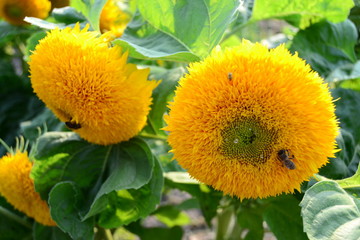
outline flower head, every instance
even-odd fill
[[[120,37],[123,33],[125,29],[131,18],[129,14],[123,10],[125,8],[123,3],[119,0],[108,0],[104,6],[100,16],[100,28],[102,32],[104,32],[111,31],[116,37]]]
[[[30,177],[30,172],[32,168],[32,164],[29,159],[27,152],[18,151],[14,153],[9,153],[0,159],[0,194],[11,204],[18,210],[23,212],[30,217],[34,218],[38,222],[44,225],[51,226],[56,226],[56,223],[50,218],[50,211],[46,201],[42,200],[39,195],[35,190],[33,181]]]
[[[300,188],[300,184],[312,175],[335,154],[335,138],[338,132],[338,124],[334,114],[334,106],[327,86],[319,76],[301,59],[296,54],[292,55],[282,46],[269,50],[258,43],[254,44],[244,40],[240,46],[222,51],[218,49],[214,50],[211,55],[203,61],[190,65],[188,74],[181,79],[173,102],[170,107],[170,113],[166,120],[168,124],[166,130],[170,131],[169,142],[173,149],[174,157],[195,178],[227,194],[238,196],[240,199],[273,196],[283,192],[288,193]]]
[[[147,81],[149,69],[137,69],[136,65],[127,63],[127,54],[121,54],[121,47],[115,46],[110,48],[104,37],[98,37],[96,32],[87,32],[86,28],[81,30],[77,24],[74,29],[68,28],[62,30],[56,29],[51,31],[37,46],[30,58],[31,83],[35,93],[55,114],[61,121],[65,122],[68,127],[90,142],[103,145],[112,144],[127,140],[134,136],[142,129],[146,122],[146,118],[150,108],[152,91],[159,83],[155,81]]]
[[[8,22],[14,25],[22,25],[28,24],[22,20],[26,17],[34,17],[44,19],[48,16],[51,6],[50,0],[0,0],[0,17],[2,17]]]

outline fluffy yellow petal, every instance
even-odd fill
[[[31,83],[35,93],[55,114],[60,120],[66,123],[69,128],[76,132],[83,138],[90,142],[103,145],[112,144],[127,140],[135,136],[144,126],[146,122],[146,117],[150,109],[152,90],[160,83],[155,81],[146,81],[150,70],[146,69],[138,70],[135,65],[126,63],[128,54],[121,54],[121,48],[117,46],[110,48],[107,42],[95,32],[87,32],[87,29],[80,30],[78,24],[74,29],[68,28],[62,30],[56,29],[51,31],[37,46],[30,58]]]
[[[323,79],[296,55],[292,55],[283,45],[271,50],[260,44],[243,41],[241,45],[224,51],[218,48],[213,51],[211,55],[203,61],[190,65],[188,74],[181,79],[169,115],[166,119],[168,125],[166,129],[170,132],[169,142],[173,149],[174,157],[195,178],[227,194],[238,196],[240,199],[273,196],[284,192],[289,193],[300,188],[300,184],[311,176],[333,156],[335,151],[335,138],[338,133],[338,123],[335,117],[333,100]]]
[[[119,0],[108,0],[104,6],[100,16],[100,26],[101,32],[105,32],[110,31],[117,37],[120,37],[123,33],[125,29],[131,18],[130,14],[122,10],[124,9],[121,8],[125,8],[125,5]]]
[[[3,156],[0,160],[0,194],[11,204],[17,209],[30,217],[35,219],[38,222],[44,225],[51,226],[56,226],[56,223],[51,218],[49,208],[46,202],[40,198],[40,195],[35,190],[33,181],[30,177],[30,172],[32,167],[32,163],[29,160],[27,153],[18,151],[14,155],[10,154]]]

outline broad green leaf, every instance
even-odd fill
[[[302,210],[300,211],[303,218],[304,225],[304,229],[310,239],[325,239],[323,240],[332,239],[357,240],[360,235],[360,201],[357,199],[350,196],[334,181],[322,181],[317,183],[309,189],[307,190],[301,203]]]
[[[105,210],[100,214],[98,222],[99,225],[105,228],[116,228],[118,227],[148,216],[150,213],[154,211],[161,198],[161,193],[163,185],[163,176],[161,168],[159,162],[155,161],[154,169],[152,175],[150,182],[138,189],[132,189],[116,191],[107,194],[108,204]]]
[[[178,80],[184,75],[185,69],[181,67],[175,68],[164,73],[160,75],[156,76],[156,79],[161,79],[162,81],[160,85],[153,91],[153,101],[149,115],[148,114],[147,124],[143,130],[142,133],[143,136],[147,134],[156,135],[160,135],[165,137],[168,135],[162,129],[165,125],[163,118],[167,110],[167,106],[170,99],[173,95],[174,91],[176,88]]]
[[[353,64],[351,63],[340,66],[332,71],[330,73],[326,78],[327,81],[330,82],[344,82],[342,81],[348,80],[359,79],[360,77],[360,61],[357,61]]]
[[[188,172],[168,172],[164,174],[165,178],[169,179],[170,180],[175,183],[186,184],[200,184],[199,181],[198,181],[193,178],[191,178]]]
[[[71,6],[73,7],[84,15],[89,22],[92,28],[96,31],[100,31],[99,25],[101,12],[107,0],[79,0],[75,1],[71,1]]]
[[[334,70],[344,65],[352,64],[356,62],[356,58],[354,50],[358,35],[355,25],[349,20],[339,23],[321,22],[314,24],[307,28],[298,32],[294,38],[290,50],[298,52],[300,57],[305,59],[312,67],[315,70],[321,75],[325,77]]]
[[[48,194],[52,187],[59,182],[66,181],[73,181],[84,195],[86,200],[81,207],[81,216],[85,216],[84,220],[104,210],[108,203],[107,194],[116,191],[127,189],[138,189],[150,181],[153,170],[154,160],[150,150],[146,144],[140,139],[136,138],[115,145],[103,146],[91,144],[79,138],[75,133],[69,132],[50,132],[45,134],[38,139],[34,156],[34,166],[32,170],[31,175],[34,180],[36,190],[39,192],[43,199],[47,199]]]
[[[207,56],[210,52],[220,41],[225,31],[231,22],[235,19],[235,15],[240,2],[237,0],[200,0],[196,1],[188,0],[177,0],[179,1],[165,0],[160,1],[154,0],[137,0],[137,6],[143,18],[159,31],[163,32],[182,43],[193,53],[200,57]]]
[[[360,116],[360,94],[359,92],[347,89],[337,88],[332,91],[333,98],[338,100],[334,102],[336,106],[336,114],[339,119],[340,127],[346,130],[352,134],[355,140],[355,144],[360,144],[360,121],[358,121],[358,116]]]
[[[1,47],[11,41],[15,38],[19,39],[19,37],[31,35],[30,34],[35,31],[31,28],[23,28],[25,27],[11,25],[11,24],[4,21],[0,21],[0,47]]]
[[[44,226],[35,222],[34,224],[33,231],[33,239],[36,240],[45,240],[43,239],[50,240],[72,240],[72,238],[66,233],[65,233],[57,227],[52,227]]]
[[[306,235],[303,231],[303,227],[302,220],[300,215],[300,211],[299,202],[293,195],[284,195],[273,198],[269,198],[264,201],[269,201],[264,210],[263,215],[264,219],[278,240],[286,240],[290,239],[295,240],[300,240],[307,239]]]
[[[174,206],[168,205],[166,206],[162,206],[157,209],[153,214],[160,222],[164,223],[167,227],[180,226],[190,224],[190,219],[188,215],[184,212],[183,212],[176,207]]]
[[[329,163],[320,169],[319,174],[328,178],[333,179],[342,179],[346,177],[352,176],[356,171],[360,160],[359,155],[359,151],[355,145],[355,141],[351,133],[344,129],[340,129],[340,134],[336,137],[337,147],[342,151],[336,152],[336,158],[330,158]]]
[[[79,214],[79,210],[84,201],[83,197],[81,193],[74,183],[70,182],[61,182],[54,186],[49,194],[49,201],[50,211],[52,219],[56,222],[58,227],[63,231],[68,233],[72,239],[77,240],[89,240],[93,239],[94,233],[94,219],[87,219],[86,221],[82,221]]]
[[[108,168],[109,173],[107,179],[102,183],[100,188],[97,192],[95,198],[92,202],[89,210],[86,214],[83,219],[86,219],[98,213],[104,209],[108,203],[108,200],[106,195],[115,191],[133,189],[138,189],[148,183],[153,187],[154,182],[150,181],[153,173],[155,161],[153,155],[145,142],[138,138],[134,138],[127,142],[121,143],[112,147],[111,151],[108,156],[109,159]],[[160,177],[157,181],[161,181]],[[156,197],[155,193],[152,197]],[[157,174],[158,169],[155,169]]]
[[[182,43],[170,35],[156,29],[142,18],[139,14],[135,14],[134,18],[128,25],[121,38],[116,39],[111,43],[121,46],[125,50],[129,52],[129,56],[138,59],[145,59],[162,60],[182,62],[189,62],[198,61],[200,58],[193,53]]]
[[[256,0],[252,16],[251,21],[257,21],[274,18],[285,20],[291,24],[302,29],[321,20],[327,20],[335,23],[340,22],[345,20],[349,14],[350,10],[354,5],[353,0],[291,0],[293,1],[285,0],[270,1],[266,0]]]
[[[29,23],[35,26],[37,26],[44,29],[53,29],[58,28],[62,29],[66,27],[66,24],[60,23],[56,23],[48,22],[48,21],[33,17],[26,17],[25,16],[24,21]]]
[[[255,209],[247,207],[248,208],[244,207],[237,213],[237,222],[242,229],[247,229],[246,236],[242,239],[247,240],[262,240],[264,236],[263,218],[260,212]]]
[[[55,8],[51,13],[52,16],[56,21],[61,22],[66,24],[70,24],[80,22],[85,22],[86,20],[86,18],[82,14],[71,7],[66,7],[62,8]]]

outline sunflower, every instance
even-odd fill
[[[274,196],[284,192],[290,193],[299,188],[301,183],[317,172],[319,168],[328,162],[328,157],[333,157],[335,151],[335,138],[338,133],[338,123],[335,117],[333,100],[323,79],[296,55],[292,55],[283,45],[271,50],[260,44],[244,40],[239,46],[222,51],[218,48],[208,57],[201,62],[190,64],[189,73],[180,80],[174,101],[170,106],[170,114],[165,118],[168,125],[165,129],[169,132],[169,141],[175,159],[195,178],[227,194],[236,196],[241,199]]]
[[[131,18],[130,14],[125,11],[124,10],[126,5],[119,0],[108,0],[104,6],[100,16],[100,26],[101,32],[105,32],[110,31],[117,37],[120,37],[123,33],[125,29]]]
[[[30,177],[30,173],[33,164],[29,159],[27,152],[20,149],[14,151],[10,150],[7,154],[0,159],[0,194],[12,205],[17,209],[42,224],[48,226],[57,226],[50,216],[50,211],[46,202],[41,199],[40,195],[36,192],[33,181]]]
[[[14,25],[22,25],[28,24],[22,20],[26,17],[34,17],[44,19],[47,17],[51,8],[51,3],[47,0],[0,0],[0,17],[4,18],[8,22]]]
[[[150,69],[137,69],[136,65],[126,63],[128,54],[122,54],[119,46],[109,47],[106,36],[98,37],[98,32],[87,32],[87,28],[80,30],[78,23],[75,28],[57,29],[52,30],[45,38],[40,41],[30,58],[31,83],[35,93],[55,114],[61,121],[65,122],[68,127],[79,134],[83,138],[90,142],[103,145],[113,144],[127,140],[136,135],[144,126],[146,122],[146,117],[150,109],[152,91],[160,82],[146,80]]]

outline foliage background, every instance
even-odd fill
[[[360,143],[360,73],[359,50],[360,2],[348,0],[240,1],[232,0],[136,0],[129,3],[133,18],[122,37],[111,42],[123,47],[124,51],[129,51],[130,61],[144,67],[151,67],[151,79],[162,79],[162,83],[153,93],[154,100],[147,125],[139,135],[127,142],[104,147],[87,143],[65,128],[32,92],[26,61],[39,40],[44,37],[47,29],[90,23],[93,30],[99,30],[99,17],[105,0],[73,0],[70,7],[54,10],[47,20],[26,18],[33,26],[21,27],[12,26],[4,21],[0,23],[0,137],[10,145],[14,145],[15,137],[21,135],[28,139],[35,154],[35,165],[32,171],[36,189],[51,207],[51,214],[59,227],[46,227],[34,222],[12,208],[4,199],[0,197],[0,206],[16,216],[5,215],[0,218],[0,239],[101,239],[114,237],[120,239],[138,237],[142,239],[184,239],[183,226],[191,224],[191,220],[185,210],[200,209],[209,228],[216,229],[216,239],[263,239],[265,231],[269,230],[279,239],[358,239],[360,235],[360,174],[358,170]],[[238,45],[242,38],[263,42],[273,48],[282,42],[293,52],[297,52],[331,85],[341,129],[337,142],[341,150],[313,179],[303,184],[302,192],[270,198],[240,201],[222,194],[189,178],[185,171],[172,158],[166,139],[167,133],[160,129],[164,126],[163,116],[167,111],[166,105],[171,100],[178,80],[186,71],[188,63],[202,59],[218,44],[224,47]],[[168,204],[164,199],[174,188],[187,193],[189,197],[179,204]],[[160,221],[163,227],[147,227],[143,221],[150,218]],[[271,23],[280,31],[269,36],[263,28]],[[0,147],[0,155],[5,154],[5,149]]]

